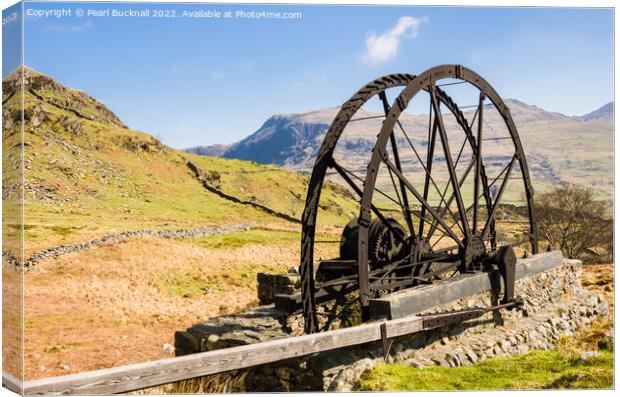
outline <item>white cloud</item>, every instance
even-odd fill
[[[429,20],[425,17],[420,18],[408,16],[404,16],[399,18],[396,24],[390,29],[379,35],[370,31],[366,40],[366,48],[362,58],[364,62],[371,64],[377,64],[386,62],[395,57],[398,53],[402,38],[413,38],[417,36],[420,26]]]

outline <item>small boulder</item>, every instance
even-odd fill
[[[163,347],[164,352],[171,354],[175,352],[175,348],[169,343],[165,343],[164,342]]]
[[[595,351],[587,351],[582,353],[578,361],[580,362],[584,362],[599,355],[599,353]]]

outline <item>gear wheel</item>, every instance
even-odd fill
[[[406,231],[395,219],[386,219],[389,223],[389,227],[379,219],[375,219],[371,223],[369,230],[369,261],[371,268],[377,268],[388,262],[399,259],[404,251],[405,244],[403,242],[406,236]]]
[[[389,227],[379,219],[374,219],[371,223],[369,231],[369,259],[372,268],[376,268],[387,262],[401,257],[404,252],[405,245],[403,241],[406,237],[406,230],[395,220],[388,217]],[[358,256],[358,226],[357,219],[352,219],[345,227],[342,233],[340,243],[340,259],[356,260]],[[399,234],[396,237],[395,233]]]

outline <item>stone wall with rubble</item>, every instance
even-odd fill
[[[491,312],[475,320],[393,339],[387,361],[407,364],[418,367],[437,365],[453,367],[475,363],[483,359],[521,354],[533,349],[550,349],[559,338],[572,335],[581,327],[586,326],[598,317],[608,315],[608,305],[602,298],[584,289],[581,284],[581,262],[565,259],[562,265],[517,281],[516,290],[525,303],[516,309]],[[190,392],[193,384],[196,392],[249,391],[349,391],[363,372],[384,360],[381,341],[363,345],[324,352],[307,357],[187,381],[183,391]],[[276,310],[272,305],[264,305],[237,315],[217,317],[175,334],[175,343],[178,355],[224,348],[297,335],[303,333],[303,323],[300,315],[289,316]],[[355,324],[354,311],[345,306],[329,305],[321,313],[322,325],[326,330]],[[433,312],[489,305],[498,298],[489,292],[434,308]],[[277,290],[297,281],[296,276],[292,275],[262,279],[262,284],[271,283],[273,290]],[[261,297],[262,302],[269,301],[268,292]]]

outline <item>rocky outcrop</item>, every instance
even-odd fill
[[[3,104],[7,102],[16,94],[22,91],[30,93],[40,100],[53,106],[72,113],[77,117],[89,120],[115,124],[124,128],[127,128],[118,117],[109,109],[104,105],[83,92],[65,87],[53,79],[28,67],[24,66],[17,69],[7,76],[3,81]],[[24,109],[25,113],[24,117],[28,120],[32,117],[36,117],[36,110],[28,109]]]

